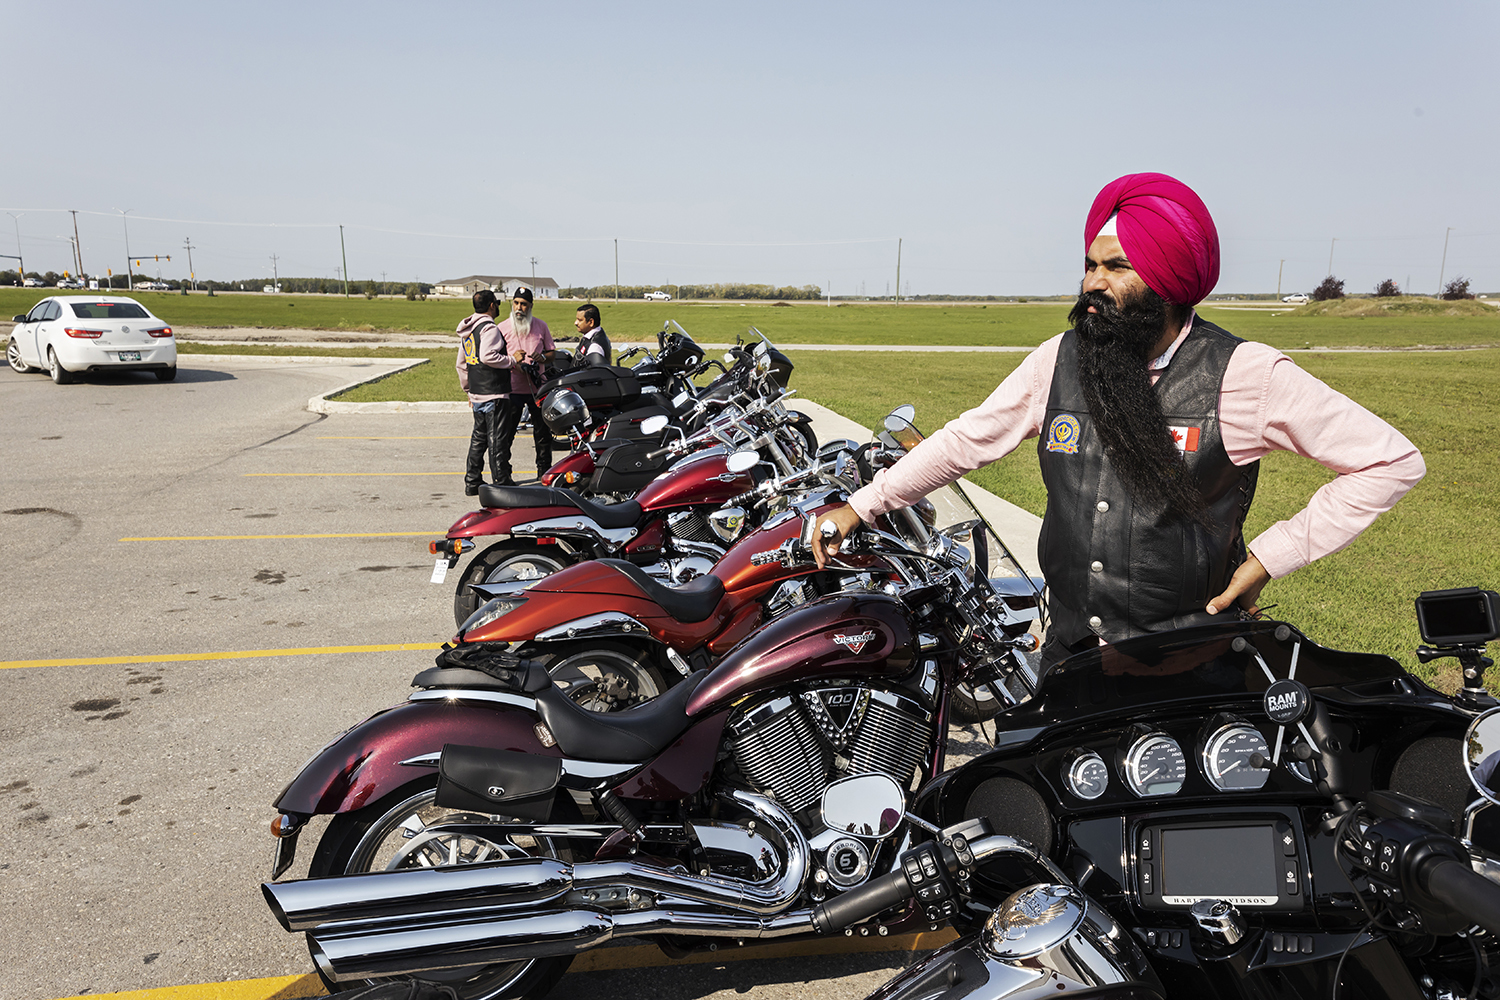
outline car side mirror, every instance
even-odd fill
[[[13,322],[18,323],[23,323],[27,322],[27,318],[25,314],[18,314],[13,317]]]

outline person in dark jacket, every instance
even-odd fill
[[[607,366],[612,364],[612,347],[609,339],[601,325],[601,316],[597,306],[591,303],[578,308],[575,320],[575,325],[580,337],[577,359],[580,365],[600,365]]]
[[[498,299],[490,289],[482,289],[473,295],[473,313],[458,325],[457,332],[460,338],[456,367],[461,388],[467,393],[473,414],[473,428],[466,462],[465,491],[468,496],[477,495],[482,481],[485,452],[489,453],[492,482],[497,485],[512,485],[504,435],[514,358],[508,353],[505,340],[496,321],[499,311]]]

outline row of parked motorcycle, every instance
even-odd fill
[[[578,953],[626,937],[655,941],[669,956],[775,938],[895,934],[952,924],[963,936],[909,968],[876,998],[1138,997],[1499,996],[1500,831],[1482,760],[1500,747],[1500,719],[1482,685],[1486,643],[1500,634],[1500,596],[1476,589],[1425,594],[1417,604],[1427,657],[1458,656],[1467,682],[1454,697],[1432,690],[1385,656],[1326,650],[1286,623],[1244,620],[1142,637],[1073,656],[1038,679],[1032,657],[1045,621],[1045,596],[957,485],[854,533],[824,569],[810,555],[821,516],[921,441],[910,406],[891,412],[869,442],[819,441],[789,401],[792,363],[759,334],[715,360],[672,323],[633,366],[577,368],[542,387],[544,419],[573,449],[533,487],[481,487],[480,504],[433,544],[438,577],[472,552],[454,596],[458,632],[405,701],[356,725],[319,752],[276,798],[276,858],[264,898],[285,930],[306,934],[316,967],[332,991],[360,986],[480,1000],[544,996]],[[949,724],[989,719],[994,748],[951,771],[945,763]],[[304,880],[276,882],[292,866],[299,836],[315,815],[330,816]]]

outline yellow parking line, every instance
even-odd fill
[[[444,533],[440,531],[405,532],[331,533],[200,536],[149,536],[120,538],[119,542],[203,541],[226,540],[268,540],[344,538],[425,536]]]
[[[395,651],[427,651],[441,648],[441,643],[398,643],[398,644],[334,646],[213,652],[136,655],[105,657],[0,661],[0,669],[71,666],[112,665],[143,663],[178,662],[353,653],[371,653]]]
[[[326,992],[318,975],[299,975],[247,980],[166,987],[105,994],[89,994],[84,997],[74,997],[67,1000],[294,1000],[300,998],[325,996]]]
[[[569,974],[685,965],[708,964],[860,953],[911,953],[939,948],[957,939],[958,935],[950,927],[939,931],[884,937],[837,937],[739,947],[726,944],[717,951],[696,953],[680,960],[671,960],[655,945],[627,946],[593,949],[577,957],[570,967]],[[294,1000],[327,995],[317,975],[304,975],[169,987],[71,998],[67,1000]]]

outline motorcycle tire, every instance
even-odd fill
[[[969,725],[987,721],[999,713],[1004,705],[993,689],[1000,681],[990,681],[979,685],[955,685],[950,695],[949,711],[950,717],[955,723]]]
[[[439,822],[474,820],[490,823],[496,818],[435,806],[436,774],[411,782],[363,809],[334,816],[320,840],[308,873],[314,877],[450,864],[456,856],[460,864],[537,854],[565,861],[575,860],[565,840],[518,838],[529,843],[496,844],[471,837],[425,836],[427,829]],[[549,992],[570,965],[573,955],[424,973],[422,980],[451,988],[458,1000],[536,1000]],[[576,823],[583,818],[567,793],[560,793],[554,803],[551,820]],[[334,982],[318,972],[330,993],[394,980],[374,979],[351,983]]]
[[[543,663],[555,684],[567,692],[574,702],[591,711],[604,712],[619,711],[650,700],[663,692],[671,683],[643,650],[621,643],[591,640],[562,646],[556,644],[534,647],[527,655]]]
[[[536,579],[557,571],[577,561],[558,547],[503,541],[492,545],[475,556],[460,577],[455,593],[454,606],[455,625],[461,626],[481,605],[480,596],[470,588],[470,583],[492,583]]]

